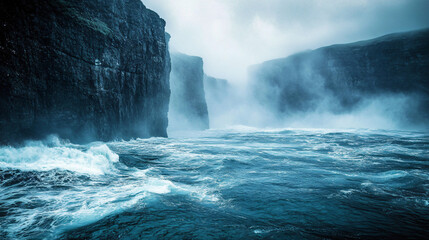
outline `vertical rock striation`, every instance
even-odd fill
[[[203,62],[202,58],[178,53],[174,53],[171,55],[172,69],[170,78],[171,88],[171,100],[169,116],[171,130],[203,130],[209,128],[209,120],[204,88],[204,79]]]
[[[118,138],[126,138],[157,136],[166,136],[168,106],[170,93],[169,86],[170,59],[168,49],[168,36],[165,32],[165,22],[154,12],[148,9],[138,0],[16,0],[0,2],[0,142],[9,143],[30,138],[38,139],[50,134],[57,134],[72,141],[112,140]]]

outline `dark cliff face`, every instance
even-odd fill
[[[203,60],[199,57],[190,56],[179,53],[173,53],[171,56],[172,69],[170,78],[171,88],[171,94],[169,118],[171,130],[203,130],[209,128],[209,120],[204,88],[204,81]]]
[[[408,109],[404,113],[410,122],[419,122],[429,126],[428,116],[429,102],[429,30],[422,30],[413,32],[394,34],[371,40],[348,44],[336,45],[296,54],[284,59],[268,61],[251,69],[252,88],[258,100],[267,108],[286,116],[294,113],[314,111],[322,107],[333,113],[341,113],[353,111],[367,100],[381,96],[406,97],[410,99]]]
[[[17,0],[15,1],[1,1],[0,9],[0,142],[12,142],[30,138],[42,138],[48,134],[57,134],[61,137],[76,141],[108,140],[119,138],[166,136],[168,105],[170,92],[169,87],[170,62],[167,42],[168,38],[164,31],[165,23],[156,13],[149,10],[138,0]]]

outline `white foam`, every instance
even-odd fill
[[[167,194],[188,196],[195,201],[202,201],[212,203],[222,201],[221,197],[216,194],[216,189],[210,186],[211,181],[208,177],[202,185],[191,185],[176,183],[160,174],[156,166],[143,170],[119,164],[119,156],[109,149],[107,145],[99,142],[84,146],[70,144],[63,142],[57,138],[53,137],[47,140],[28,142],[22,147],[0,147],[0,169],[12,169],[37,172],[43,185],[48,186],[52,183],[67,187],[60,190],[56,188],[46,188],[42,191],[26,191],[26,188],[8,188],[0,197],[9,206],[13,206],[20,202],[43,202],[44,204],[31,209],[22,208],[18,209],[9,208],[14,212],[5,218],[8,223],[7,231],[11,239],[17,239],[21,237],[20,233],[30,231],[35,233],[46,232],[55,236],[66,230],[92,223],[112,214],[120,213],[127,209],[143,207],[161,195]],[[138,139],[130,142],[119,142],[109,143],[116,149],[136,149],[143,152],[166,151],[180,157],[179,165],[188,164],[185,159],[194,159],[200,155],[176,149],[176,144],[157,144],[170,140],[160,139],[143,140]],[[52,219],[51,227],[47,229],[41,220]],[[17,191],[24,191],[20,198],[9,198],[16,195]],[[55,171],[50,170],[70,171],[57,176]],[[64,175],[74,180],[70,182],[61,179]],[[89,178],[75,177],[81,174],[90,174]],[[60,179],[52,181],[52,177],[59,177]],[[53,238],[50,234],[47,238]]]
[[[7,221],[10,223],[8,231],[11,236],[31,228],[35,232],[44,230],[36,228],[40,225],[40,219],[55,219],[52,223],[52,228],[47,230],[52,232],[46,233],[55,235],[67,230],[93,223],[107,216],[125,211],[130,208],[137,207],[141,204],[145,204],[144,200],[158,194],[168,194],[177,188],[172,182],[161,178],[151,177],[146,176],[146,171],[137,170],[126,178],[118,178],[114,181],[110,181],[103,175],[94,175],[91,182],[78,182],[74,184],[72,189],[59,192],[54,189],[43,191],[31,191],[26,193],[26,195],[18,199],[8,200],[7,204],[12,205],[17,201],[38,201],[47,203],[43,206],[32,209],[16,209],[17,212],[7,217]],[[83,153],[101,156],[107,159],[109,156],[109,151],[105,151],[106,147],[102,145],[100,146],[91,148]],[[9,195],[15,194],[11,188],[11,192],[6,193]],[[53,238],[50,234],[48,238]]]
[[[113,163],[119,161],[119,156],[111,151],[105,144],[90,147],[88,150],[80,150],[61,143],[58,141],[49,143],[41,142],[29,142],[23,147],[16,148],[10,147],[0,147],[0,169],[15,169],[25,171],[47,171],[57,169],[66,170],[83,174],[99,175],[111,173],[115,170]]]

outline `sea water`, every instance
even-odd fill
[[[424,238],[429,236],[429,133],[385,130],[267,129],[239,128],[212,130],[167,138],[140,139],[105,143],[97,142],[86,145],[76,145],[54,137],[42,141],[28,142],[19,147],[0,147],[0,239],[337,239]]]

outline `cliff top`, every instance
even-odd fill
[[[387,34],[376,38],[349,43],[335,44],[318,48],[313,50],[312,49],[296,53],[283,58],[279,58],[266,61],[261,63],[250,66],[249,69],[251,71],[258,67],[260,65],[273,64],[301,57],[304,53],[305,54],[312,52],[321,51],[333,48],[344,47],[362,47],[380,43],[390,42],[392,41],[405,40],[411,38],[429,38],[429,28],[425,28],[425,29],[403,32]]]

